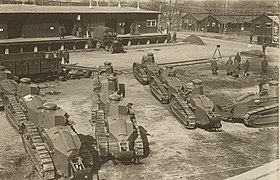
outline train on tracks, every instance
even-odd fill
[[[20,53],[4,54],[0,54],[0,65],[4,66],[7,69],[14,75],[18,77],[18,79],[26,77],[31,78],[33,81],[50,79],[54,79],[59,76],[58,75],[62,73],[62,68],[61,61],[57,58],[56,53],[57,52],[32,52],[28,53]]]
[[[47,102],[39,95],[39,89],[37,85],[32,83],[29,78],[21,78],[19,84],[11,79],[6,79],[7,75],[3,67],[1,67],[0,76],[1,77],[0,88],[4,93],[4,105],[7,118],[15,129],[20,133],[24,147],[31,159],[40,177],[46,180],[56,179],[87,180],[98,179],[99,158],[93,147],[88,142],[88,140],[84,141],[82,136],[78,135],[69,119],[69,115],[62,108],[58,107],[55,103]]]

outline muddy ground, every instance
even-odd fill
[[[133,107],[135,111],[138,124],[143,125],[150,135],[149,137],[151,153],[149,157],[141,161],[140,165],[125,165],[120,163],[116,164],[110,161],[102,165],[100,173],[103,179],[121,179],[125,180],[136,179],[150,180],[159,179],[189,179],[193,180],[204,179],[214,180],[225,179],[244,172],[269,162],[278,158],[278,127],[260,128],[248,128],[241,124],[224,122],[220,132],[208,132],[201,129],[189,130],[185,129],[173,115],[168,106],[159,103],[151,94],[148,86],[140,85],[134,78],[132,74],[119,75],[119,81],[126,84],[126,96],[128,100],[134,103]],[[248,49],[248,44],[204,38],[205,46],[192,45],[188,44],[166,47],[132,49],[123,54],[110,54],[103,52],[71,53],[71,62],[81,65],[94,66],[102,65],[104,61],[111,61],[116,68],[130,70],[134,61],[139,62],[142,55],[148,52],[154,52],[157,62],[163,62],[184,60],[194,58],[212,57],[217,44],[221,44],[221,52],[225,55],[233,55],[239,51]],[[181,79],[188,81],[199,78],[203,81],[205,94],[218,104],[224,104],[249,91],[258,92],[257,81],[260,71],[260,59],[250,60],[250,76],[237,79],[225,76],[224,65],[226,58],[219,62],[219,76],[212,77],[209,64],[177,68],[178,73]],[[51,91],[57,91],[61,94],[44,96],[47,100],[55,102],[70,114],[70,119],[74,121],[77,132],[91,135],[95,134],[90,123],[90,116],[92,92],[92,79],[81,79],[62,82],[50,82],[42,83],[50,87],[42,90],[43,93]],[[0,179],[37,179],[36,173],[33,172],[32,164],[26,155],[19,136],[6,120],[4,113],[0,113],[1,126],[0,147]],[[269,56],[270,70],[278,63],[278,49],[269,47],[267,51]],[[255,45],[251,48],[261,49],[260,46]],[[244,62],[246,58],[244,56],[242,60]]]

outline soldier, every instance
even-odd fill
[[[59,30],[58,28],[60,39],[62,39],[62,33],[63,35],[62,30],[62,25],[59,25]]]
[[[217,69],[218,70],[217,62],[215,58],[213,58],[213,60],[211,62],[212,75],[218,75]]]
[[[66,48],[63,54],[64,60],[64,64],[69,64],[70,62],[70,55],[68,50]]]
[[[243,76],[248,76],[249,75],[248,70],[249,72],[249,63],[248,58],[244,64],[244,71]]]
[[[267,46],[266,43],[263,43],[262,48],[263,53],[265,54],[266,46]]]
[[[172,37],[172,41],[174,44],[177,40],[177,35],[175,31],[174,32]]]
[[[168,32],[167,37],[167,43],[170,43],[171,39],[171,35],[170,32]]]
[[[241,57],[239,53],[237,51],[237,54],[234,59],[234,63],[236,61],[239,63],[241,63]]]
[[[264,75],[267,75],[268,61],[267,63],[266,57],[264,54],[264,58],[262,62],[261,61],[262,73],[260,74]]]
[[[233,62],[231,58],[230,56],[226,63],[226,66],[225,66],[228,77],[230,75],[232,75],[232,70]]]
[[[252,44],[253,37],[253,33],[250,33],[249,37],[250,41],[250,44]]]
[[[240,62],[239,64],[237,60],[235,60],[233,66],[233,77],[238,78],[239,78],[240,64]]]

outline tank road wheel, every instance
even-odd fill
[[[101,46],[101,43],[99,42],[96,43],[96,47],[98,50]]]
[[[114,50],[112,46],[110,46],[108,50],[108,52],[113,54],[114,52]]]
[[[143,143],[143,147],[144,151],[143,154],[143,158],[146,158],[149,154],[150,153],[149,144],[147,136],[147,131],[141,126],[139,126],[139,129],[141,137]]]

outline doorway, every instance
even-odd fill
[[[125,34],[131,33],[130,32],[130,28],[131,24],[135,21],[132,19],[125,19]]]
[[[66,30],[66,34],[65,35],[67,36],[72,35],[72,31],[74,27],[74,20],[68,19],[61,19],[59,22],[60,25],[64,24]]]
[[[117,19],[105,19],[105,26],[108,27],[112,28],[116,33],[117,31]]]
[[[14,38],[18,38],[22,37],[22,21],[20,20],[10,20],[12,21],[8,21],[7,25],[8,33],[8,37],[9,39]]]

